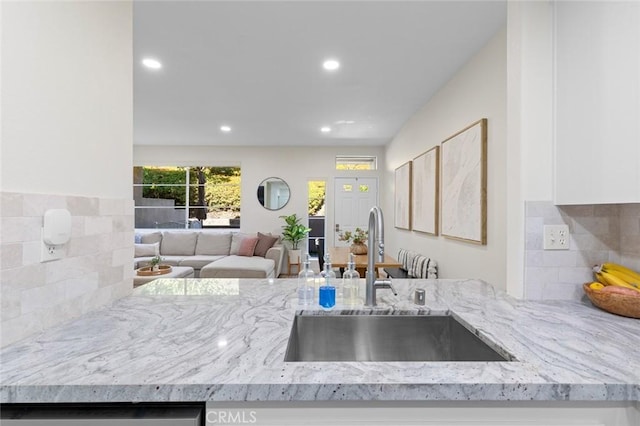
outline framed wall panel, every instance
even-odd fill
[[[439,159],[440,149],[438,145],[429,150],[414,159],[412,165],[412,184],[411,199],[412,213],[411,217],[412,230],[419,232],[423,232],[432,235],[438,235],[439,187]]]
[[[442,235],[449,238],[480,244],[486,244],[487,188],[487,119],[481,119],[445,140],[441,145],[441,180],[442,197],[441,220]]]
[[[394,224],[396,228],[411,230],[411,176],[412,162],[410,161],[395,169],[395,189],[394,193],[395,205],[395,219]]]

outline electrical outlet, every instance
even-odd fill
[[[569,230],[567,225],[545,225],[544,230],[543,241],[544,239],[543,246],[544,250],[569,250]]]
[[[58,245],[49,245],[41,241],[41,262],[47,262],[63,258],[65,253],[64,246],[62,245],[56,246]]]

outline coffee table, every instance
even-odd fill
[[[194,269],[190,267],[172,266],[172,271],[166,274],[149,276],[140,276],[135,273],[133,278],[134,288],[160,278],[194,278]]]

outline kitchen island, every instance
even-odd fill
[[[610,314],[593,307],[589,301],[519,301],[479,280],[394,280],[398,295],[379,290],[376,309],[336,307],[329,315],[350,314],[409,315],[452,315],[487,343],[510,354],[512,361],[498,362],[284,362],[290,329],[297,311],[304,315],[327,314],[316,308],[298,311],[295,280],[197,279],[160,279],[134,290],[133,294],[106,308],[4,348],[0,353],[1,367],[0,403],[215,401],[219,402],[300,401],[549,401],[623,402],[636,407],[640,396],[640,369],[636,360],[640,346],[640,321]],[[412,302],[415,288],[425,288],[426,304],[420,307]]]

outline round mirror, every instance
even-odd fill
[[[257,196],[259,203],[265,208],[269,210],[278,210],[283,208],[288,202],[290,198],[290,189],[287,183],[282,179],[275,177],[270,177],[262,181],[258,187]]]

